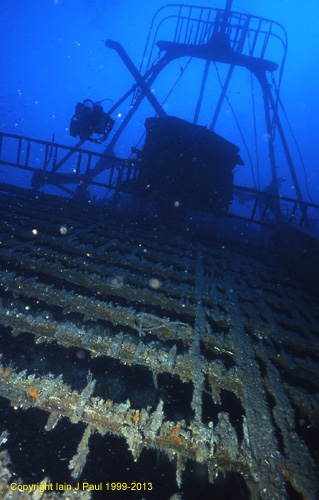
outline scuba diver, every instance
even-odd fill
[[[114,125],[115,121],[108,114],[104,112],[103,107],[99,102],[94,103],[91,99],[86,99],[82,102],[78,102],[75,108],[75,113],[72,118],[70,124],[70,134],[73,138],[79,136],[81,140],[88,140],[100,144],[106,140]],[[93,138],[92,134],[99,134],[100,138]]]

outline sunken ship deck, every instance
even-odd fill
[[[282,499],[314,499],[319,492],[315,464],[318,456],[315,443],[319,416],[318,341],[319,299],[307,291],[264,251],[257,254],[225,240],[193,241],[185,236],[175,235],[127,216],[109,213],[97,207],[80,205],[70,200],[39,194],[31,196],[18,192],[2,192],[0,202],[0,325],[2,352],[0,378],[2,447],[0,469],[1,491],[5,498],[23,498],[10,485],[38,483],[70,484],[73,491],[24,492],[24,498],[98,498],[98,491],[74,489],[78,483],[103,484],[104,494],[110,482],[140,482],[142,491],[117,491],[117,498],[191,498]]]

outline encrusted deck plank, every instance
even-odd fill
[[[60,376],[36,374],[13,356],[0,367],[0,393],[16,409],[36,408],[48,413],[46,431],[52,430],[63,416],[75,425],[80,422],[86,426],[75,455],[69,464],[73,478],[79,477],[85,468],[92,433],[109,433],[125,440],[134,460],[138,460],[143,449],[163,451],[176,466],[176,481],[182,488],[184,467],[188,459],[207,466],[211,483],[220,473],[235,472],[243,477],[253,500],[289,499],[287,484],[306,500],[315,499],[318,492],[318,478],[310,444],[299,430],[298,418],[317,429],[319,420],[318,338],[319,310],[318,298],[308,294],[276,264],[265,257],[227,244],[194,244],[189,240],[128,222],[123,218],[107,218],[99,208],[80,207],[64,200],[49,201],[20,199],[4,195],[0,203],[3,219],[0,223],[0,322],[7,340],[20,343],[28,333],[34,335],[35,349],[43,342],[49,347],[75,348],[89,353],[92,360],[98,356],[108,362],[116,362],[133,372],[140,369],[152,381],[155,391],[161,375],[169,376],[171,381],[190,388],[191,396],[180,403],[184,418],[168,418],[166,399],[161,397],[153,407],[135,407],[128,398],[120,403],[94,395],[98,384],[89,373],[86,387],[80,391],[74,390],[63,381],[66,374],[62,366]],[[172,397],[168,383],[166,398]]]

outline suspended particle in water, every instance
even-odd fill
[[[267,143],[268,142],[271,140],[271,135],[267,133],[265,133],[264,135],[263,133],[262,140]]]
[[[111,286],[116,289],[122,288],[124,285],[124,280],[122,276],[113,276],[111,280]]]
[[[149,281],[149,286],[154,289],[158,289],[162,286],[162,282],[159,279],[155,278],[151,278]]]
[[[62,235],[66,235],[68,232],[68,228],[66,226],[62,225],[61,227],[60,225],[60,232]]]

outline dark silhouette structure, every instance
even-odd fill
[[[91,99],[87,99],[82,102],[77,103],[74,114],[71,120],[70,127],[70,134],[73,138],[79,136],[82,141],[88,140],[92,142],[99,143],[104,142],[107,138],[113,127],[115,122],[109,115],[103,111],[103,106],[98,103],[94,103]],[[93,138],[93,134],[99,135],[99,138]]]
[[[239,148],[205,127],[196,125],[172,116],[165,117],[149,118],[145,122],[146,132],[146,138],[144,146],[139,155],[139,175],[133,188],[136,193],[151,201],[156,202],[158,208],[162,211],[171,210],[174,204],[178,207],[201,211],[212,211],[216,213],[225,213],[232,199],[233,173],[236,164],[244,165],[239,153]]]

